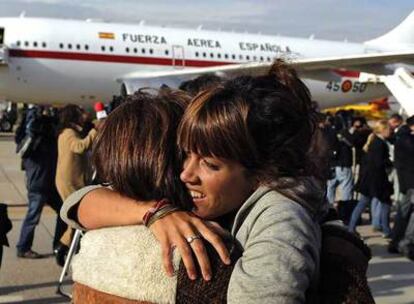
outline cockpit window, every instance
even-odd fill
[[[4,28],[0,28],[0,44],[1,46],[4,42]]]

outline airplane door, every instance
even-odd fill
[[[184,47],[179,45],[173,45],[172,48],[172,63],[175,69],[181,69],[185,67],[185,66]]]
[[[4,42],[4,28],[0,28],[0,47],[2,47]]]
[[[0,64],[6,64],[7,62],[7,55],[6,50],[4,44],[4,35],[5,31],[4,28],[0,27]]]

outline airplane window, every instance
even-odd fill
[[[267,57],[267,61],[271,62],[269,61],[271,61],[271,58],[269,57]]]
[[[115,49],[111,46],[110,45],[109,49],[112,53],[114,50]]]
[[[145,53],[145,49],[143,47],[141,51],[144,55]]]
[[[37,47],[38,45],[37,41],[36,43],[35,41],[33,44],[34,47]]]
[[[153,54],[153,49],[150,49],[149,52],[151,54]]]
[[[264,61],[264,59],[262,55],[260,58],[260,61]]]
[[[128,47],[125,49],[128,54],[130,51],[130,49]]]
[[[78,43],[76,46],[77,50],[80,50],[81,48],[81,47]]]
[[[62,50],[64,47],[63,43],[60,43],[59,46]]]
[[[134,53],[136,53],[138,52],[137,48],[134,48],[133,52],[134,50]]]
[[[219,52],[217,55],[218,58],[221,58],[221,54]]]
[[[89,46],[87,45],[85,45],[85,50],[88,50],[89,48]]]
[[[68,49],[72,49],[72,45],[70,44],[68,44]]]
[[[199,52],[195,52],[195,56],[198,57],[199,57]]]
[[[255,55],[253,58],[254,61],[257,61],[257,57]]]
[[[29,46],[29,42],[27,41],[25,41],[25,45],[26,47]]]
[[[242,60],[243,60],[243,55],[239,55],[239,59]]]
[[[229,57],[228,53],[227,55],[226,53],[224,57],[226,58],[224,59],[226,59],[230,58]]]
[[[101,50],[104,51],[105,51],[105,46],[101,46]]]
[[[210,53],[210,57],[213,58],[214,58],[214,54],[212,53]]]
[[[48,47],[47,46],[47,45],[44,41],[42,44],[43,49],[44,48]]]
[[[165,55],[169,55],[169,51],[167,50],[165,50]]]
[[[203,53],[203,57],[206,57],[206,53],[204,51]]]
[[[16,44],[19,48],[21,44],[21,42],[19,41],[17,41]]]
[[[246,60],[250,60],[250,56],[248,54],[246,57]]]
[[[236,55],[234,54],[232,54],[232,59],[236,59]]]

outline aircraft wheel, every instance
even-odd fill
[[[5,119],[1,121],[0,126],[1,130],[4,132],[11,132],[12,130],[12,124],[7,120]]]

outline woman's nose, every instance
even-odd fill
[[[197,163],[195,159],[192,159],[191,157],[186,160],[185,160],[183,165],[183,169],[180,175],[180,179],[185,183],[188,183],[193,184],[197,182],[198,178],[197,179],[196,169],[196,165]]]

